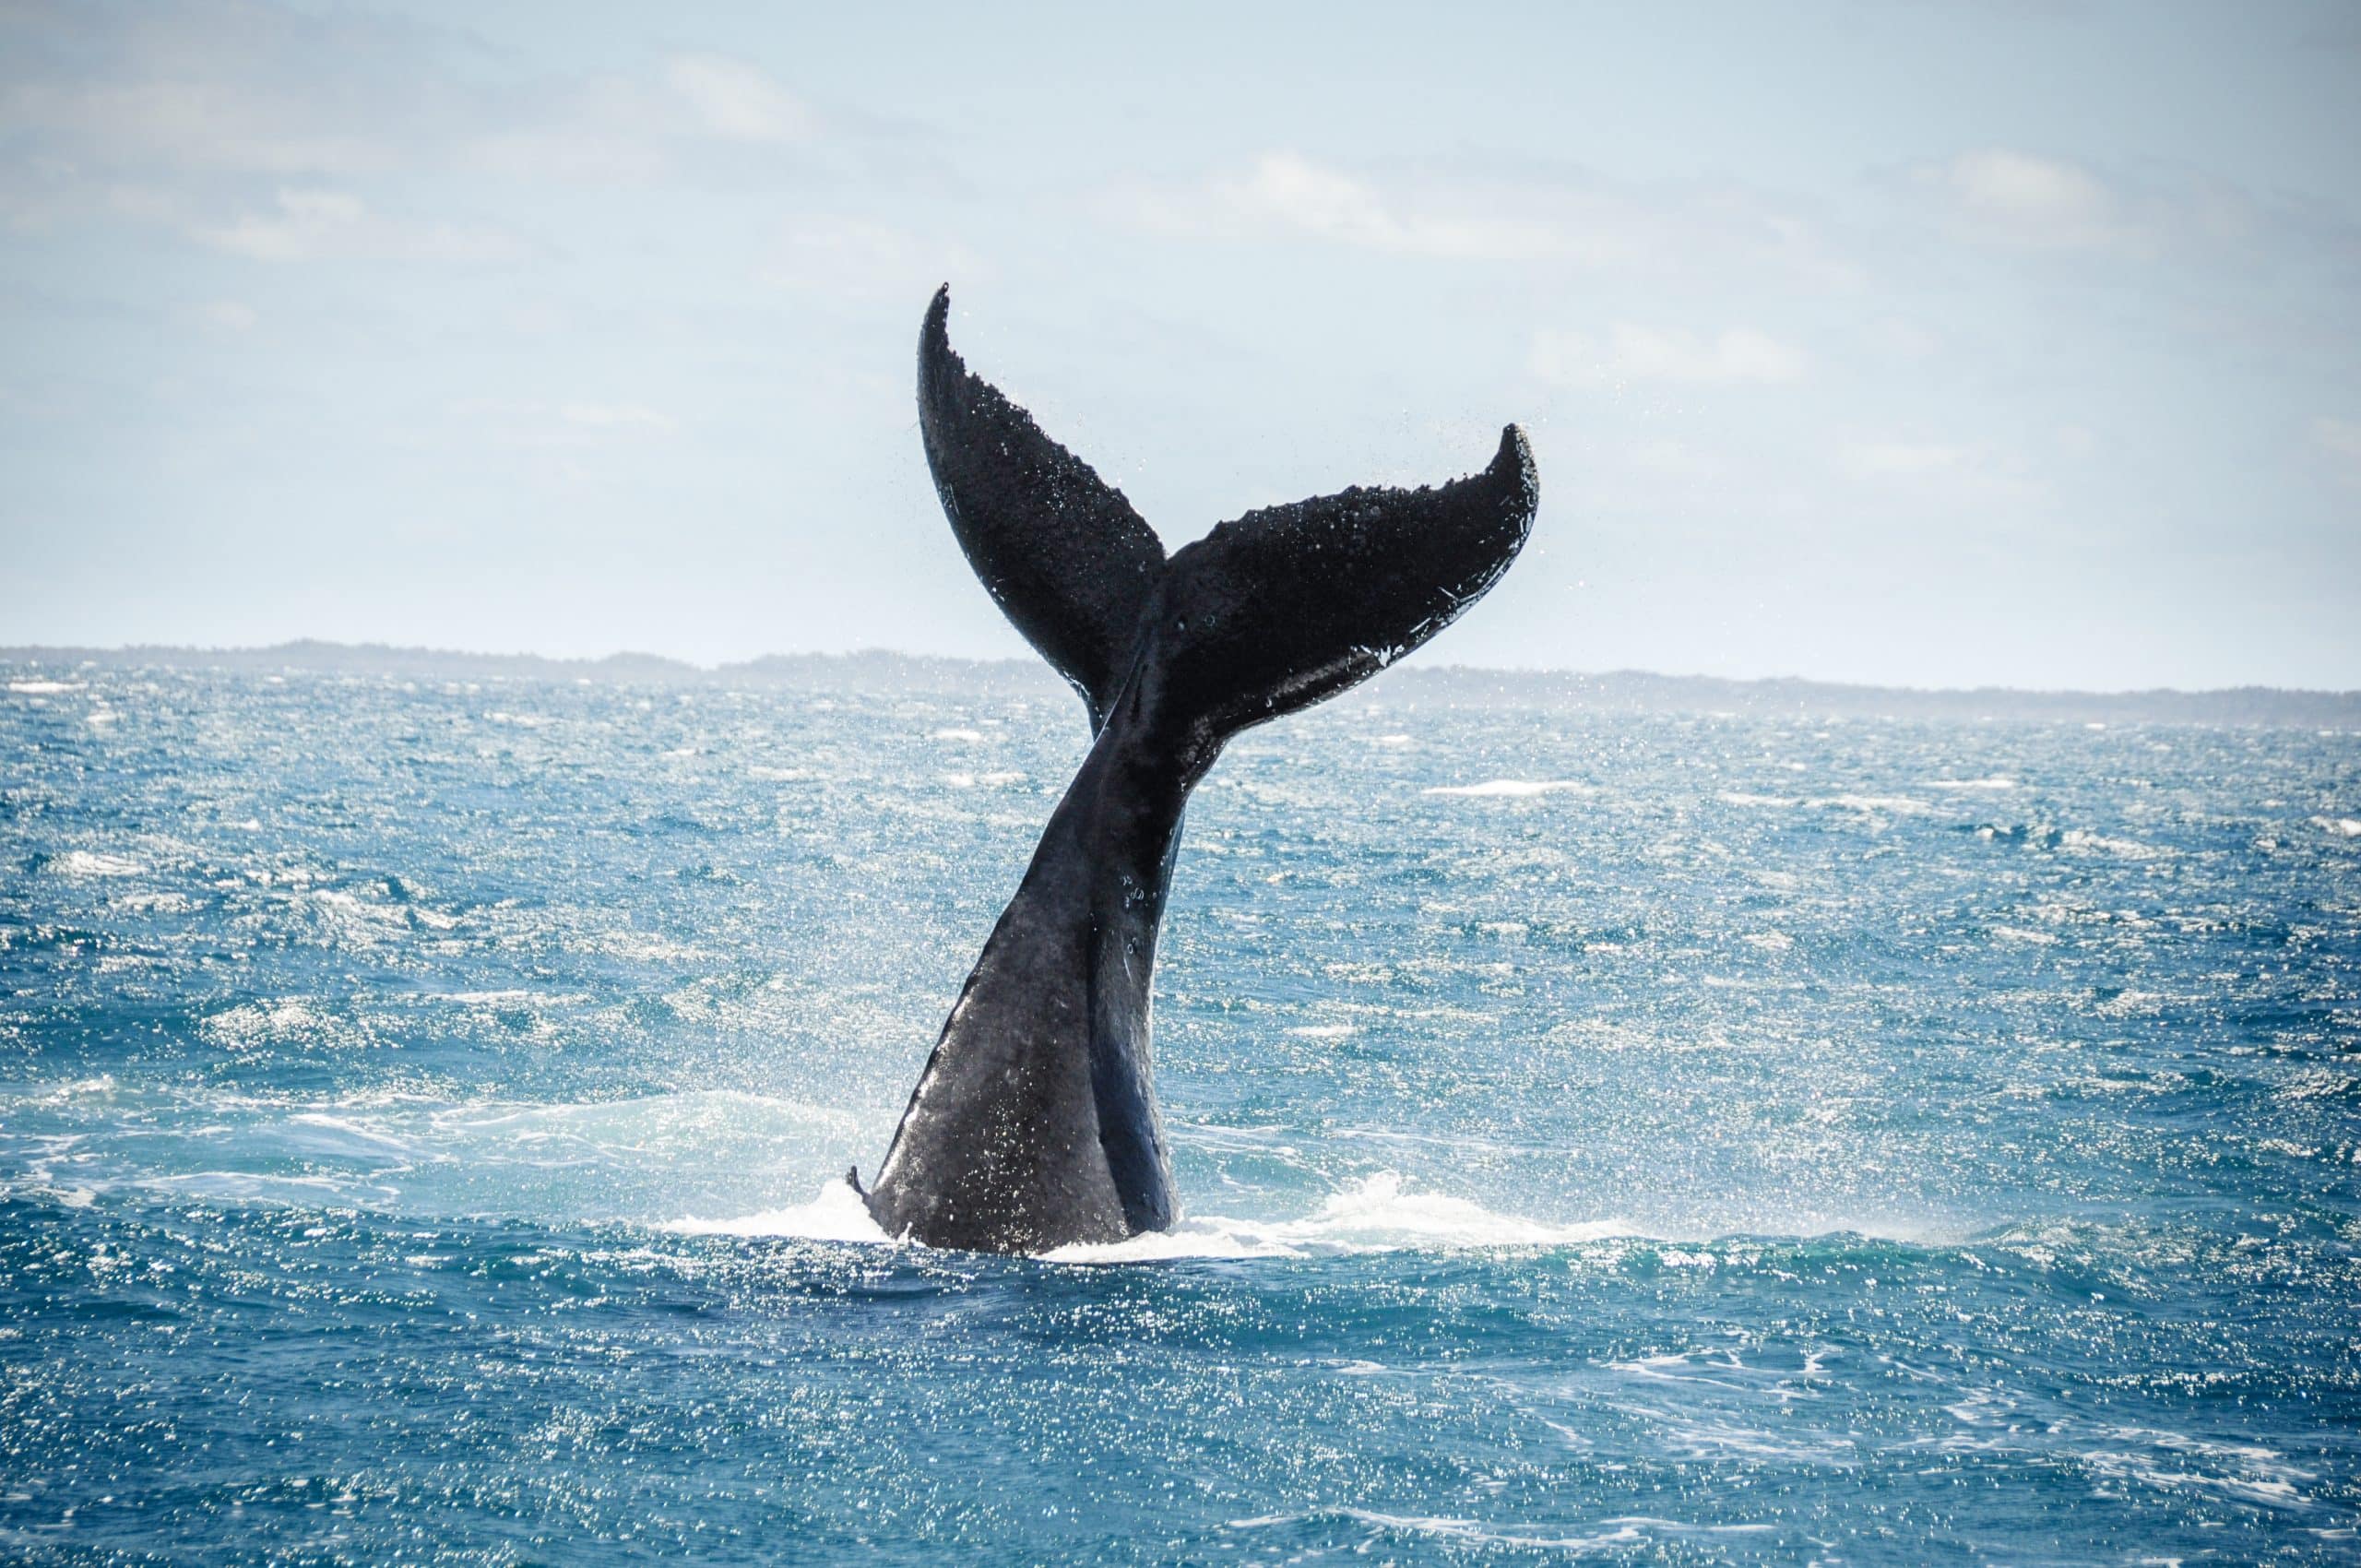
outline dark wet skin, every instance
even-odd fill
[[[1247,514],[1166,559],[1158,540],[1126,500],[959,361],[947,343],[947,289],[928,311],[919,352],[921,428],[931,470],[955,535],[995,601],[1086,700],[1096,738],[950,1015],[866,1201],[885,1231],[944,1248],[1028,1253],[1169,1228],[1179,1215],[1153,1086],[1149,1004],[1156,944],[1187,798],[1230,735],[1354,685],[1440,631],[1499,579],[1525,541],[1537,504],[1537,481],[1524,434],[1511,426],[1485,471],[1444,486],[1413,491],[1364,489]]]

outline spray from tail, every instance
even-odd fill
[[[919,397],[924,447],[944,510],[975,572],[1019,631],[1084,696],[1095,742],[951,1014],[867,1201],[887,1231],[941,1246],[1027,1253],[1169,1226],[1177,1215],[1149,1069],[1149,986],[1156,940],[1186,798],[1230,735],[1346,690],[1428,640],[1470,607],[1507,569],[1528,536],[1539,498],[1534,462],[1523,433],[1511,425],[1484,471],[1436,488],[1354,490],[1245,514],[1170,556],[1122,494],[1039,430],[1026,412],[967,370],[947,342],[947,287],[929,308],[919,344]]]

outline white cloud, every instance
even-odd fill
[[[1406,206],[1362,179],[1291,153],[1264,153],[1244,174],[1220,174],[1189,201],[1151,201],[1147,216],[1156,226],[1180,229],[1275,229],[1357,248],[1487,262],[1524,262],[1585,250],[1573,236],[1531,218],[1507,218],[1493,212]]]
[[[1459,259],[1525,261],[1576,250],[1570,237],[1535,220],[1482,214],[1399,210],[1367,182],[1291,154],[1268,154],[1258,160],[1247,175],[1216,180],[1211,187],[1216,199],[1241,219],[1291,228],[1313,237],[1358,247]]]
[[[1530,361],[1534,372],[1545,380],[1568,385],[1611,386],[1638,381],[1708,386],[1786,383],[1801,378],[1809,365],[1803,351],[1751,327],[1735,327],[1710,338],[1679,330],[1663,330],[1627,323],[1615,325],[1603,341],[1574,332],[1543,332],[1536,340]]]
[[[345,174],[384,169],[398,160],[382,128],[338,123],[338,115],[299,89],[260,84],[224,63],[219,76],[196,74],[218,62],[191,61],[185,74],[156,80],[135,77],[73,82],[19,81],[0,89],[0,124],[57,140],[100,163],[203,171],[234,171],[282,175]]]
[[[1108,205],[1117,219],[1158,233],[1202,240],[1291,239],[1450,261],[1655,270],[1717,268],[1735,263],[1780,267],[1823,282],[1850,282],[1853,269],[1825,250],[1815,225],[1740,186],[1693,183],[1634,186],[1568,166],[1503,165],[1499,160],[1394,169],[1384,180],[1288,152],[1264,152],[1243,170],[1181,185],[1134,185],[1114,193]]]
[[[0,137],[13,150],[0,164],[0,220],[28,230],[93,219],[129,219],[178,229],[214,247],[275,260],[308,256],[332,247],[408,256],[481,254],[506,244],[451,223],[431,228],[350,220],[299,196],[294,208],[267,207],[273,187],[351,193],[390,208],[381,179],[466,172],[531,183],[648,183],[688,172],[777,188],[776,149],[812,142],[815,117],[794,93],[753,65],[716,53],[680,54],[635,71],[493,83],[455,65],[463,35],[399,17],[312,15],[276,5],[169,3],[145,7],[57,8],[54,17],[13,18],[0,3]],[[29,48],[7,27],[25,19],[48,32]]]
[[[760,70],[742,62],[714,55],[685,55],[674,58],[666,68],[666,83],[687,103],[706,130],[717,136],[740,141],[777,143],[801,140],[810,134],[811,117],[799,100]]]
[[[1918,181],[1942,193],[1956,228],[1979,241],[2033,250],[2102,250],[2136,243],[2139,236],[2121,198],[2082,165],[1994,147],[1912,170]]]
[[[388,259],[465,262],[511,259],[523,252],[514,238],[495,232],[438,223],[410,223],[376,214],[358,196],[340,190],[289,188],[277,193],[275,211],[244,214],[230,223],[196,227],[194,237],[215,248],[265,262],[291,263],[337,259]]]

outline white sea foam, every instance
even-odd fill
[[[2334,837],[2361,837],[2361,818],[2346,817],[2331,817],[2323,815],[2309,818],[2309,824]]]
[[[1404,1192],[1401,1177],[1386,1171],[1332,1193],[1315,1212],[1300,1219],[1266,1221],[1216,1216],[1187,1217],[1171,1230],[1146,1232],[1119,1242],[1071,1244],[1042,1254],[1050,1261],[1095,1265],[1185,1259],[1290,1258],[1330,1253],[1404,1250],[1473,1251],[1573,1245],[1633,1232],[1620,1220],[1561,1224],[1498,1214],[1470,1201],[1443,1194]],[[688,1233],[879,1242],[890,1241],[847,1182],[830,1181],[810,1203],[728,1218],[682,1218],[666,1228]]]
[[[1298,1220],[1269,1222],[1210,1216],[1184,1218],[1173,1230],[1145,1233],[1117,1243],[1073,1245],[1045,1254],[1054,1262],[1112,1263],[1193,1257],[1288,1257],[1336,1252],[1376,1252],[1400,1250],[1472,1251],[1572,1245],[1631,1233],[1632,1228],[1619,1219],[1561,1225],[1496,1213],[1468,1200],[1438,1194],[1405,1192],[1401,1176],[1383,1171],[1329,1194],[1315,1213]]]
[[[1738,805],[1765,808],[1789,808],[1800,803],[1794,798],[1735,791],[1722,791],[1718,798],[1726,802]]]
[[[148,869],[139,862],[124,857],[77,849],[49,861],[49,870],[59,875],[79,878],[107,878],[136,875]]]
[[[1575,1536],[1545,1536],[1523,1533],[1470,1519],[1436,1515],[1398,1515],[1354,1506],[1339,1506],[1230,1520],[1226,1527],[1235,1530],[1259,1529],[1323,1520],[1348,1520],[1370,1527],[1373,1537],[1393,1532],[1478,1548],[1494,1547],[1584,1555],[1611,1552],[1648,1543],[1657,1535],[1754,1533],[1770,1529],[1769,1524],[1700,1526],[1640,1515],[1600,1519],[1598,1533]]]
[[[42,680],[10,681],[7,689],[13,693],[30,695],[61,695],[83,689],[82,683]]]
[[[2060,836],[2059,848],[2070,852],[2091,854],[2106,854],[2130,860],[2152,860],[2170,856],[2174,851],[2130,839],[2106,836],[2080,829],[2068,829]]]
[[[2001,776],[1971,779],[1940,778],[1923,780],[1924,787],[1940,790],[1961,791],[1995,791],[2017,789],[2017,781]]]
[[[882,1229],[859,1194],[845,1180],[829,1181],[810,1203],[726,1219],[680,1218],[666,1228],[681,1233],[759,1237],[789,1237],[813,1240],[885,1244],[895,1240]]]
[[[1835,808],[1867,814],[1908,814],[1923,812],[1930,809],[1928,803],[1911,797],[1889,795],[1845,794],[1810,802],[1816,806]]]
[[[1557,792],[1589,794],[1595,792],[1595,786],[1577,780],[1536,780],[1498,778],[1472,785],[1430,787],[1422,792],[1428,795],[1474,797],[1526,798]]]
[[[981,742],[984,738],[982,732],[975,729],[954,727],[935,730],[931,737],[937,741],[969,743]]]
[[[2080,1457],[2096,1475],[2106,1479],[2134,1481],[2164,1491],[2222,1494],[2259,1504],[2301,1509],[2313,1505],[2297,1485],[2316,1479],[2315,1472],[2289,1464],[2277,1452],[2260,1445],[2222,1443],[2165,1431],[2127,1426],[2103,1428],[2103,1439],[2124,1446],[2085,1450]]]

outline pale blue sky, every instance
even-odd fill
[[[2100,6],[1066,9],[228,5],[0,6],[0,642],[255,644],[304,636],[573,654],[642,648],[705,660],[872,646],[985,656],[1023,652],[958,558],[924,475],[909,384],[926,294],[952,281],[955,344],[1180,542],[1245,507],[1370,481],[1439,481],[1482,463],[1509,419],[1532,431],[1545,504],[1526,560],[1426,659],[1950,685],[2361,684],[2361,13],[2354,7]]]

